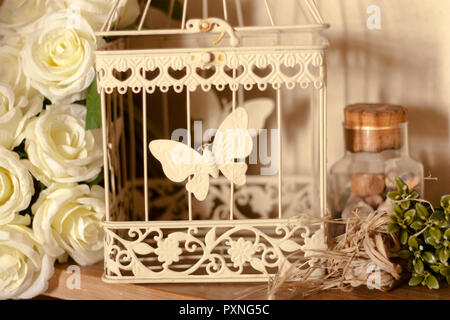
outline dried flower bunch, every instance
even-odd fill
[[[388,227],[389,232],[397,236],[403,248],[398,252],[399,258],[408,259],[407,269],[413,274],[408,285],[415,286],[421,284],[434,289],[439,288],[439,282],[445,279],[450,285],[450,268],[449,264],[450,250],[450,195],[442,195],[439,208],[434,208],[431,203],[419,198],[419,194],[414,190],[409,190],[408,186],[398,177],[396,179],[397,190],[388,194],[389,198],[394,201],[393,208],[393,214],[391,217],[391,223]]]
[[[324,219],[308,215],[303,215],[312,223],[323,222],[332,225],[344,224],[346,232],[340,235],[334,239],[334,244],[331,248],[324,250],[311,250],[303,252],[303,257],[292,263],[290,267],[279,272],[266,286],[262,286],[260,290],[267,290],[267,298],[272,299],[288,295],[289,299],[295,295],[305,297],[325,290],[336,289],[347,291],[359,286],[370,285],[374,288],[384,291],[390,290],[394,285],[396,280],[400,279],[402,267],[390,260],[400,248],[397,237],[387,231],[387,227],[390,222],[390,214],[385,211],[372,211],[367,217],[356,210],[350,218],[344,219]]]

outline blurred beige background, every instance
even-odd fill
[[[437,181],[429,180],[425,182],[426,196],[436,203],[443,192],[450,193],[450,1],[444,0],[423,1],[419,0],[316,0],[325,21],[332,25],[327,35],[331,43],[328,63],[328,127],[329,165],[342,155],[343,146],[342,135],[336,135],[340,131],[343,118],[343,107],[347,104],[357,102],[386,102],[404,105],[409,108],[410,155],[424,164],[425,174],[437,177]],[[381,30],[369,30],[366,25],[368,15],[366,11],[369,6],[375,4],[381,8]]]
[[[344,154],[342,126],[344,105],[359,102],[383,102],[403,105],[409,107],[410,156],[424,164],[425,175],[431,175],[439,180],[426,180],[426,197],[437,203],[441,194],[450,192],[450,0],[316,0],[323,18],[332,27],[325,32],[331,44],[328,57],[328,163],[329,167]],[[299,5],[303,0],[268,0],[276,24],[288,25],[308,22],[308,16],[303,14]],[[267,25],[269,21],[262,0],[241,0],[243,8],[245,24]],[[381,30],[370,30],[367,26],[367,21],[371,14],[366,11],[370,5],[379,5],[381,16]],[[298,136],[303,138],[310,133],[308,127],[301,125],[309,115],[289,109],[296,115],[299,124],[296,128]],[[189,4],[188,17],[201,17],[201,0],[191,0]],[[221,7],[223,1],[209,0],[209,16],[224,16]],[[305,103],[304,92],[294,90],[284,99],[298,102],[299,107]],[[235,1],[228,0],[228,11],[231,21],[236,20],[234,7]],[[163,13],[153,12],[150,27],[163,17]],[[299,157],[293,157],[292,161],[298,162]]]
[[[358,102],[383,102],[403,105],[409,107],[409,121],[410,151],[411,157],[421,161],[425,168],[425,175],[431,175],[439,180],[426,180],[426,197],[437,203],[441,194],[450,192],[450,0],[315,0],[323,17],[332,27],[325,33],[331,44],[328,57],[328,167],[344,155],[342,126],[343,108],[348,104]],[[303,14],[298,0],[267,0],[273,13],[275,23],[285,25],[309,22],[307,15]],[[241,0],[243,8],[245,24],[267,25],[269,23],[263,1]],[[367,20],[371,14],[366,12],[370,5],[379,5],[381,16],[381,30],[370,30],[367,26]],[[191,0],[189,4],[188,17],[201,17],[201,0]],[[220,0],[209,0],[209,16],[223,16]],[[299,92],[288,93],[288,98],[304,103],[304,93]],[[235,1],[228,0],[228,11],[231,21],[236,20],[234,7]],[[308,128],[297,127],[299,136],[307,134]],[[157,20],[162,18],[162,13],[154,13],[152,25]]]
[[[431,174],[439,180],[427,180],[426,185],[426,196],[436,203],[443,192],[450,193],[450,1],[444,0],[315,0],[323,17],[332,27],[326,32],[331,44],[328,57],[328,163],[329,167],[343,155],[343,137],[342,132],[343,110],[345,105],[357,102],[385,102],[406,105],[409,109],[410,156],[421,161],[425,168],[425,175]],[[295,0],[270,1],[275,20],[283,24],[304,23],[305,17],[298,9]],[[366,23],[371,14],[366,12],[370,5],[379,5],[381,16],[381,30],[369,30]],[[264,6],[255,7],[255,22],[267,24]]]

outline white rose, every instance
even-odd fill
[[[135,23],[141,12],[138,0],[128,0],[123,8],[120,12],[120,16],[118,22],[118,28],[124,28]]]
[[[69,8],[79,9],[81,14],[90,24],[95,31],[99,31],[105,22],[111,9],[115,6],[115,1],[107,0],[65,0],[66,7]],[[113,23],[119,19],[118,24],[119,27],[125,27],[134,23],[136,20],[140,13],[140,8],[137,0],[121,0],[118,6],[118,11],[119,15],[115,14],[112,18]]]
[[[19,124],[22,119],[22,113],[19,105],[15,105],[15,97],[14,93],[9,85],[5,83],[0,82],[0,146],[11,149],[15,146],[14,142]]]
[[[39,28],[27,38],[22,51],[22,59],[24,72],[33,87],[54,103],[69,103],[86,98],[87,89],[93,80],[95,75],[94,63],[95,59],[96,39],[94,32],[86,20],[80,17],[78,26],[72,24],[68,12],[64,11],[47,15],[40,19]]]
[[[12,46],[6,45],[0,47],[0,104],[2,105],[0,108],[0,145],[10,149],[20,144],[23,139],[25,125],[29,120],[40,112],[42,108],[44,97],[36,90],[31,87],[24,76],[22,66],[20,59],[20,51]],[[11,90],[13,93],[13,98],[11,95]]]
[[[7,32],[10,30],[21,31],[28,27],[31,30],[34,23],[45,14],[56,10],[62,8],[60,1],[50,0],[3,0],[3,3],[0,7],[0,30]]]
[[[0,146],[4,147],[8,149],[12,149],[20,144],[24,136],[24,130],[25,125],[29,119],[39,113],[42,108],[42,102],[40,98],[33,99],[27,106],[27,100],[23,98],[16,102],[14,93],[10,86],[6,83],[0,82]]]
[[[12,221],[17,213],[28,208],[31,198],[34,193],[33,180],[25,165],[23,160],[19,160],[19,155],[0,146],[0,225],[8,223]]]
[[[17,215],[14,221],[6,225],[0,226],[0,299],[29,299],[34,297],[47,290],[48,286],[48,281],[54,273],[54,258],[47,255],[35,237],[32,230],[26,226],[30,224],[30,217]]]
[[[29,169],[35,177],[48,187],[53,183],[66,183],[90,181],[96,178],[100,172],[103,164],[102,147],[102,135],[100,129],[85,131],[86,107],[76,104],[67,105],[50,105],[36,118],[31,121],[26,129],[25,135],[26,141],[24,146],[29,158],[27,162]]]
[[[5,82],[11,87],[16,97],[16,102],[19,104],[29,105],[37,96],[42,105],[43,97],[36,89],[32,88],[29,82],[24,75],[23,68],[20,56],[20,50],[10,45],[0,45],[0,82]]]
[[[32,211],[34,215],[33,224],[33,229],[37,237],[42,243],[47,253],[63,261],[66,257],[65,253],[69,254],[78,264],[83,265],[93,264],[99,261],[103,258],[103,239],[104,233],[101,225],[101,221],[105,213],[104,190],[101,186],[94,186],[90,190],[88,185],[83,184],[79,185],[65,186],[55,184],[41,192],[37,201],[32,207]]]

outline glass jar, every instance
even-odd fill
[[[399,176],[403,179],[410,189],[414,189],[423,194],[423,165],[409,157],[408,144],[407,109],[398,105],[375,104],[356,104],[345,107],[345,113],[344,130],[346,151],[344,157],[333,165],[330,170],[329,183],[329,197],[332,214],[334,218],[347,218],[351,216],[353,211],[357,208],[360,215],[367,215],[374,210],[391,208],[390,200],[386,198],[387,193],[396,189],[394,177]]]

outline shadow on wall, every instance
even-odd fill
[[[448,138],[450,134],[448,115],[429,106],[408,106],[410,111],[408,116],[410,131],[409,135],[410,139],[410,156],[419,160],[424,164],[424,175],[433,178],[425,180],[426,198],[431,200],[433,203],[438,204],[441,195],[445,193],[450,193],[450,172],[449,143]]]
[[[440,49],[432,43],[415,43],[405,44],[404,39],[396,41],[391,40],[387,42],[380,38],[365,40],[350,38],[331,39],[329,72],[342,72],[343,83],[329,83],[330,90],[340,90],[337,96],[343,96],[344,105],[359,102],[380,102],[398,104],[408,107],[409,113],[408,117],[409,125],[409,148],[411,157],[422,162],[424,166],[426,176],[430,174],[439,180],[427,180],[425,184],[426,197],[434,203],[438,203],[441,194],[450,192],[450,147],[449,108],[444,108],[441,97],[446,89],[441,87],[439,63],[435,55]],[[433,50],[417,50],[426,47]],[[342,109],[337,112],[344,113]],[[331,140],[339,138],[331,137]]]

